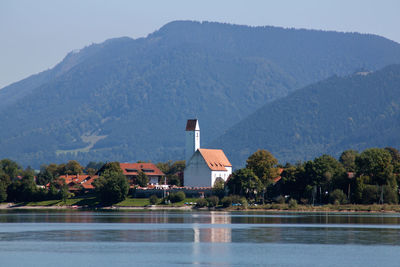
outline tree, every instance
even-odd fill
[[[394,191],[397,187],[397,183],[393,171],[392,158],[391,154],[388,150],[376,148],[371,148],[363,151],[356,159],[357,175],[360,176],[365,176],[369,177],[368,182],[371,185],[376,185],[380,187],[380,195],[379,202],[382,203],[384,202],[384,185],[388,185]]]
[[[22,170],[21,168],[16,162],[9,159],[2,159],[4,160],[0,160],[0,169],[2,169],[11,179],[15,178],[20,174]]]
[[[399,175],[400,173],[400,152],[396,149],[392,147],[387,147],[384,149],[390,153],[392,158],[393,172],[397,175]]]
[[[74,175],[83,174],[83,168],[78,162],[74,160],[70,160],[65,166],[65,170],[66,174],[70,175]]]
[[[159,200],[157,196],[157,195],[154,194],[150,196],[149,201],[151,205],[155,205],[157,204]]]
[[[279,176],[279,170],[276,166],[278,163],[277,159],[268,151],[264,150],[258,150],[249,157],[246,162],[246,168],[252,170],[256,176],[264,182],[269,181]]]
[[[267,192],[267,188],[273,183],[273,179],[279,176],[279,169],[276,165],[278,164],[278,160],[268,151],[264,150],[258,150],[248,158],[246,162],[246,168],[252,170],[254,173],[262,183],[263,187],[262,190],[263,196],[263,200],[265,197],[265,193]]]
[[[305,163],[298,163],[295,165],[287,164],[285,165],[281,174],[280,186],[281,194],[285,195],[289,195],[290,197],[298,200],[305,199],[309,200],[311,197],[309,190],[307,190],[307,186],[310,186],[311,182],[311,178],[305,174]]]
[[[149,179],[147,175],[144,173],[145,172],[139,171],[138,175],[136,177],[136,183],[141,187],[147,187],[148,183],[149,183]]]
[[[185,167],[185,161],[177,161],[173,163],[170,159],[169,161],[165,162],[160,162],[155,165],[166,175],[167,183],[170,185],[182,186],[183,182],[179,174],[183,172]],[[162,182],[164,181],[159,181]]]
[[[227,183],[227,186],[229,190],[230,194],[234,194],[244,196],[248,198],[254,198],[263,191],[264,186],[262,182],[252,170],[247,168],[243,168],[238,170],[233,173]]]
[[[316,186],[317,190],[317,200],[321,203],[328,201],[328,193],[336,188],[340,188],[345,187],[347,177],[346,177],[344,168],[336,159],[331,156],[327,155],[323,155],[319,157],[314,159],[314,161],[308,161],[305,165],[305,175],[311,178],[311,186]]]
[[[341,155],[339,159],[339,161],[343,166],[347,172],[354,172],[356,171],[356,167],[355,160],[358,154],[358,152],[354,150],[345,150]]]
[[[87,174],[92,175],[94,175],[104,164],[104,162],[96,162],[93,161],[89,162],[86,166],[84,170]]]
[[[38,185],[46,185],[51,182],[58,178],[57,165],[55,164],[54,164],[47,165],[42,165],[40,168],[40,172],[38,173],[36,181]]]
[[[101,176],[93,182],[96,192],[97,192],[101,202],[105,205],[109,205],[123,201],[126,197],[128,193],[129,189],[129,185],[127,180],[122,171],[118,162],[106,163],[103,167]]]
[[[216,197],[222,198],[225,194],[225,182],[221,177],[217,177],[215,181],[212,189],[213,193],[213,195],[218,196]]]
[[[34,180],[34,174],[33,170],[27,169],[25,170],[24,170],[22,174],[22,178],[14,180],[8,188],[7,192],[9,200],[14,202],[17,201],[22,201],[26,202],[36,200],[36,194],[38,190],[36,184]]]

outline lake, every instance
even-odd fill
[[[209,212],[187,211],[183,212],[165,211],[112,211],[108,212],[64,211],[4,211],[0,212],[0,266],[165,266],[359,266],[400,266],[398,255],[400,255],[400,214],[314,213],[229,212]]]

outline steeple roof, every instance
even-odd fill
[[[190,119],[187,121],[186,130],[187,131],[191,131],[200,130],[198,120],[196,119]]]

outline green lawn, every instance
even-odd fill
[[[119,206],[136,207],[143,207],[149,205],[150,205],[149,200],[148,198],[135,198],[127,197],[125,200],[114,205],[115,206]]]
[[[34,202],[22,203],[28,206],[71,206],[75,205],[80,206],[94,206],[99,204],[99,203],[96,198],[92,196],[93,197],[81,197],[65,199],[67,200],[64,202],[61,200],[50,200]]]
[[[33,206],[75,206],[73,205],[80,206],[87,206],[91,207],[96,206],[100,204],[96,197],[92,196],[85,197],[77,197],[66,199],[66,201],[58,200],[51,200],[32,202],[23,203],[19,203],[20,205]],[[119,207],[144,207],[150,205],[149,198],[133,198],[128,196],[125,200],[113,205]],[[197,199],[195,198],[187,198],[180,202],[168,204],[167,205],[159,202],[157,205],[160,205],[170,207],[179,207],[184,206],[184,203],[191,203],[189,202],[195,203]],[[158,200],[161,201],[161,199]]]

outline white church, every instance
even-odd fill
[[[198,119],[191,119],[187,121],[186,130],[186,139],[185,154],[186,166],[184,172],[184,186],[191,187],[212,187],[217,179],[221,177],[225,182],[232,173],[232,166],[222,149],[208,149],[200,148],[200,129]]]

